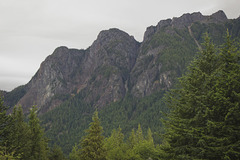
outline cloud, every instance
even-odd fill
[[[208,15],[223,9],[229,18],[237,18],[239,15],[240,0],[186,0],[133,0],[70,0],[43,0],[39,1],[27,0],[7,0],[5,1],[0,1],[0,79],[0,89],[4,89],[8,80],[12,77],[12,82],[8,85],[14,88],[21,83],[24,84],[28,82],[37,70],[44,59],[53,52],[56,47],[61,46],[66,46],[70,48],[86,48],[90,46],[97,37],[99,31],[111,28],[118,28],[134,36],[138,41],[142,41],[145,28],[151,25],[156,25],[160,20],[174,17],[178,17],[185,13],[189,13],[201,11],[203,14]],[[6,75],[4,79],[2,75]],[[9,86],[7,91],[11,89]]]

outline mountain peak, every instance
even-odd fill
[[[220,10],[215,13],[209,16],[202,15],[202,13],[201,12],[187,13],[186,13],[179,17],[174,17],[171,19],[162,20],[156,25],[158,26],[152,26],[148,27],[144,35],[144,40],[148,39],[150,37],[156,32],[165,27],[168,26],[179,28],[182,28],[190,26],[191,24],[195,22],[208,23],[223,23],[227,21],[228,19],[225,13],[221,10]]]
[[[210,16],[210,17],[215,19],[216,20],[220,22],[224,22],[228,20],[228,19],[225,13],[223,12],[225,11],[220,10],[218,11]]]
[[[133,39],[135,39],[127,33],[119,29],[115,28],[110,28],[109,30],[105,30],[101,31],[97,37],[97,40],[95,40],[102,43],[109,42],[115,40],[119,40],[124,39],[130,37]]]

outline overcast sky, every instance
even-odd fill
[[[85,49],[90,46],[97,36],[100,31],[112,28],[118,28],[135,37],[135,39],[141,42],[145,31],[148,26],[155,25],[161,20],[169,18],[178,17],[185,13],[191,13],[200,11],[203,15],[209,15],[218,11],[222,10],[226,13],[227,17],[231,19],[239,17],[240,13],[240,0],[0,0],[0,90],[5,90],[9,91],[20,85],[26,84],[37,71],[42,61],[49,55],[59,46],[66,46],[70,48]]]

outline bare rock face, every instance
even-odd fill
[[[228,19],[225,13],[221,10],[215,13],[210,16],[212,19],[215,19],[215,22],[226,22]]]
[[[40,68],[31,80],[26,86],[28,92],[22,97],[18,103],[23,106],[24,112],[28,108],[36,104],[38,107],[42,107],[49,103],[52,98],[57,95],[71,92],[77,85],[78,79],[75,79],[75,77],[78,73],[77,74],[77,69],[83,58],[85,53],[83,50],[69,49],[66,47],[59,47],[54,51],[52,55],[47,57],[45,61],[41,64]],[[52,102],[53,107],[56,105]]]
[[[21,94],[18,103],[22,105],[25,112],[33,105],[37,105],[39,109],[40,113],[44,113],[54,108],[80,92],[84,101],[95,107],[101,108],[108,104],[122,99],[129,93],[136,97],[143,97],[161,90],[168,90],[173,84],[175,79],[182,74],[186,64],[197,50],[198,45],[191,28],[192,24],[196,22],[206,25],[212,23],[222,24],[228,20],[223,11],[219,11],[210,16],[204,16],[199,12],[189,14],[185,14],[178,18],[169,19],[160,21],[157,25],[148,27],[145,33],[143,42],[139,43],[133,37],[118,29],[114,28],[100,32],[97,38],[89,48],[85,50],[70,49],[66,47],[60,47],[55,50],[52,55],[47,57],[29,83],[22,88],[25,90],[18,89]],[[183,46],[187,46],[185,49]]]
[[[41,112],[45,112],[55,107],[64,101],[61,97],[69,95],[73,96],[78,93],[84,90],[86,94],[85,100],[90,103],[94,102],[97,107],[101,107],[107,103],[118,100],[125,96],[126,91],[125,84],[129,78],[129,74],[135,63],[138,51],[139,44],[135,39],[124,32],[117,29],[111,29],[106,31],[102,31],[98,36],[97,40],[93,43],[91,47],[86,50],[69,49],[66,47],[60,47],[55,50],[52,55],[48,56],[45,61],[41,64],[40,68],[29,83],[26,85],[27,93],[22,97],[18,103],[22,105],[25,111],[33,105],[37,105]]]
[[[129,74],[135,64],[137,55],[138,54],[139,44],[134,38],[130,36],[126,33],[117,29],[111,29],[109,30],[100,32],[96,41],[92,45],[89,50],[88,57],[86,61],[86,67],[90,72],[90,78],[87,85],[87,91],[89,96],[85,97],[87,102],[95,102],[95,106],[101,107],[110,102],[116,101],[124,97],[127,91],[126,84],[129,78]]]
[[[180,17],[175,17],[171,19],[163,20],[160,21],[157,25],[158,26],[152,26],[148,27],[144,35],[144,41],[148,40],[152,36],[161,29],[165,27],[169,27],[169,26],[177,28],[184,28],[190,26],[195,22],[206,23],[223,23],[227,21],[228,20],[226,15],[225,14],[222,10],[219,11],[209,16],[205,16],[203,15],[199,12],[191,13],[193,14],[188,13],[184,14]]]
[[[172,65],[169,63],[175,63],[172,59],[177,56],[173,53],[179,52],[176,61],[185,61],[184,59],[180,60],[186,52],[191,55],[198,51],[193,49],[199,47],[199,45],[194,37],[190,28],[192,24],[196,22],[205,24],[214,23],[222,23],[227,21],[227,17],[223,11],[219,11],[210,16],[204,16],[199,12],[194,13],[190,14],[189,13],[185,14],[180,17],[171,19],[163,20],[158,23],[157,26],[152,26],[148,27],[144,35],[144,39],[140,47],[140,51],[135,65],[131,73],[131,84],[133,84],[131,91],[132,94],[137,97],[143,97],[151,94],[154,92],[161,90],[168,90],[172,86],[174,78],[180,76],[183,71],[182,69],[184,65],[176,63],[176,64]],[[193,48],[181,52],[181,47],[188,45],[188,48]],[[168,56],[165,56],[167,52]],[[182,32],[183,34],[179,34]]]

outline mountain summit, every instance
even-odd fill
[[[87,50],[70,49],[66,47],[59,47],[49,56],[42,63],[39,69],[30,82],[18,89],[13,90],[12,92],[20,92],[19,96],[15,98],[15,102],[22,105],[25,112],[33,105],[37,105],[42,114],[56,107],[60,104],[79,93],[84,93],[84,100],[96,107],[103,107],[108,104],[123,99],[127,92],[137,97],[143,97],[160,90],[166,90],[170,88],[174,82],[176,78],[182,74],[186,65],[200,46],[202,33],[206,31],[210,32],[216,32],[205,28],[209,26],[217,25],[225,30],[227,28],[226,24],[233,22],[228,19],[223,11],[219,11],[209,16],[204,16],[199,12],[189,14],[185,14],[178,18],[162,20],[155,26],[148,27],[145,33],[143,42],[139,43],[134,38],[123,31],[115,28],[107,30],[101,31],[91,46]],[[12,96],[9,92],[6,97]],[[195,26],[202,26],[202,29]],[[189,46],[187,48],[182,46]]]
[[[146,31],[142,42],[138,42],[131,36],[125,32],[115,28],[107,30],[101,31],[91,46],[85,50],[71,49],[64,47],[59,47],[49,56],[43,61],[39,69],[27,85],[20,86],[10,92],[2,92],[6,105],[13,106],[17,104],[22,105],[25,114],[32,105],[36,105],[45,130],[52,143],[60,144],[65,152],[70,152],[69,150],[83,134],[83,130],[87,128],[94,110],[98,108],[106,136],[112,129],[121,126],[125,133],[139,124],[145,129],[149,127],[154,131],[161,130],[161,121],[162,111],[167,111],[164,105],[162,98],[164,93],[175,86],[177,80],[186,70],[186,68],[193,59],[198,51],[202,48],[203,37],[204,33],[208,34],[216,45],[222,44],[227,28],[233,39],[239,42],[240,32],[240,19],[228,19],[223,11],[219,11],[209,16],[202,15],[200,12],[189,14],[185,14],[180,17],[160,21],[157,25],[148,27]]]

